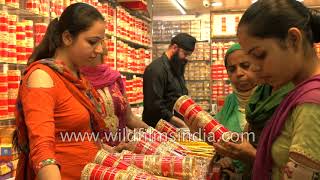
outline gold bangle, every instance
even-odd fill
[[[162,132],[164,127],[164,120],[160,119],[155,128],[159,131]]]
[[[174,110],[178,112],[179,112],[179,108],[180,110],[182,103],[183,105],[185,101],[186,102],[188,99],[192,99],[188,96],[186,95],[184,95],[182,96],[176,100],[175,104],[174,105]]]
[[[198,104],[196,104],[192,104],[192,105],[188,107],[184,115],[185,119],[186,117],[197,105]]]
[[[204,111],[200,111],[202,112],[199,112],[197,118],[199,118],[199,122],[198,126],[202,128],[204,128],[206,124],[207,125],[210,121],[211,123],[212,117],[205,112]]]
[[[95,158],[94,162],[98,164],[102,164],[103,160],[106,158],[108,154],[107,151],[103,150],[102,150],[98,151],[98,152]]]
[[[81,174],[81,180],[90,180],[90,176],[92,172],[93,168],[94,170],[95,164],[91,163],[90,163],[86,165],[83,170]]]

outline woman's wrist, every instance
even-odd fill
[[[255,161],[256,155],[256,150],[257,149],[253,148],[251,150],[250,148],[249,155],[250,159],[252,163]]]

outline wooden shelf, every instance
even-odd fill
[[[49,21],[50,17],[48,16],[46,16],[35,13],[26,9],[18,8],[14,7],[4,4],[0,4],[0,8],[3,10],[7,10],[9,14],[15,15],[19,15],[18,16],[30,19],[43,18],[48,19]],[[19,4],[20,6],[20,3]]]
[[[113,34],[108,33],[104,34],[107,35],[105,36],[110,38],[113,37],[117,37]]]
[[[120,37],[117,36],[113,34],[107,33],[104,35],[109,38],[115,37],[116,39],[128,44],[130,46],[137,49],[140,48],[149,49],[152,47],[147,45],[146,45],[136,42]]]
[[[123,42],[128,44],[130,46],[136,48],[140,48],[149,49],[152,47],[147,45],[141,44],[140,43],[125,39],[125,38],[120,37],[116,37],[117,39],[118,40],[123,41]]]
[[[211,42],[220,41],[237,41],[237,36],[235,35],[231,35],[233,36],[215,36],[211,37]]]
[[[13,117],[9,118],[4,118],[0,119],[0,127],[10,127],[15,126],[15,118]]]
[[[170,44],[171,43],[170,39],[169,41],[153,41],[153,44]],[[197,43],[205,42],[209,42],[209,40],[201,40],[197,41]]]
[[[187,79],[184,81],[197,82],[210,81],[212,80],[210,79],[198,80],[199,79],[195,80],[191,80]]]
[[[198,97],[195,96],[191,98],[196,101],[210,101],[211,99],[209,96],[208,98]]]
[[[152,22],[151,18],[148,17],[141,13],[140,12],[129,9],[128,8],[123,6],[119,3],[117,3],[117,5],[122,7],[123,8],[130,14],[133,16],[145,21],[146,22],[150,24],[152,23]]]
[[[210,63],[210,60],[189,60],[188,63],[192,63],[203,62]]]
[[[27,66],[27,64],[22,64],[14,63],[0,62],[0,64],[5,65],[14,65],[23,66]]]
[[[228,83],[230,83],[229,77],[228,79],[212,79],[213,83],[215,81],[224,81]]]
[[[140,73],[127,72],[123,71],[118,71],[123,75],[124,75],[128,76],[126,75],[130,76],[134,76],[134,75],[138,77],[142,77],[144,75]]]

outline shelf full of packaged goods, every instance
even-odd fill
[[[237,41],[237,36],[235,35],[232,35],[228,36],[215,36],[211,37],[211,42],[222,41]]]
[[[22,64],[12,63],[0,62],[0,69],[1,71],[14,70],[23,70],[21,71],[25,70],[25,69],[27,66],[27,64]]]
[[[117,37],[115,35],[110,33],[106,33],[105,36],[109,38],[113,37]]]
[[[105,3],[111,3],[112,6],[117,7],[117,6],[121,7],[127,11],[127,12],[133,16],[134,16],[149,23],[153,22],[152,21],[151,19],[140,12],[128,9],[128,8],[123,6],[118,2],[117,2],[114,0],[100,0],[100,2]]]
[[[116,37],[118,41],[119,40],[125,43],[126,43],[130,46],[134,48],[138,48],[136,49],[140,48],[149,49],[151,48],[151,46],[144,44],[143,44],[133,41],[120,37]]]
[[[152,23],[152,19],[148,17],[144,14],[138,11],[133,10],[129,9],[128,8],[123,6],[119,3],[118,4],[118,5],[125,9],[127,12],[133,16],[134,16],[140,19],[145,21],[146,22],[150,24]]]
[[[193,80],[190,79],[186,79],[185,81],[190,82],[204,82],[208,81],[208,82],[212,80],[209,79],[201,79],[203,80],[199,79]]]
[[[222,82],[220,81],[225,82],[231,84],[231,82],[229,78],[217,79],[213,79],[215,78],[211,79],[212,81],[217,82]]]
[[[209,97],[200,97],[195,96],[191,97],[193,100],[198,101],[210,101],[211,98]]]
[[[144,15],[143,14],[136,11],[133,11],[126,8],[127,11],[132,15],[147,22],[148,23],[152,23],[152,22],[151,18],[148,17]]]
[[[210,60],[188,60],[188,63],[202,63],[200,62],[210,63]]]
[[[49,20],[50,18],[48,13],[47,17],[46,15],[42,15],[31,11],[27,9],[24,9],[11,6],[3,4],[0,4],[0,9],[2,10],[6,10],[9,14],[16,15],[20,16],[21,17],[32,19],[40,18],[44,19],[48,19]]]
[[[4,62],[0,62],[0,65],[12,65],[23,66],[27,66],[27,64],[13,63]]]
[[[170,41],[153,41],[153,44],[169,44],[172,42]],[[204,42],[209,42],[209,40],[200,40],[198,41],[196,42],[198,43],[202,43],[200,42],[206,43]]]
[[[0,119],[0,128],[5,127],[5,128],[10,127],[16,126],[15,125],[15,118],[13,117],[9,118],[4,118]]]

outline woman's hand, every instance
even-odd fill
[[[281,169],[283,177],[283,179],[290,179],[294,180],[307,179],[313,179],[314,177],[314,175],[318,174],[320,171],[320,164],[313,161],[304,156],[304,155],[293,152],[290,152],[289,157],[289,162]]]
[[[220,164],[223,169],[229,169],[227,168],[232,169],[235,168],[233,166],[232,159],[228,157],[225,157],[221,159],[216,163]]]
[[[185,123],[184,121],[179,118],[175,116],[172,116],[171,120],[170,118],[170,123],[178,128],[188,128],[188,127]]]
[[[256,154],[256,150],[245,138],[240,144],[231,142],[218,143],[214,143],[213,146],[214,146],[216,151],[221,155],[229,157],[233,159],[240,160],[243,162],[252,164],[254,161]]]
[[[134,147],[132,143],[123,142],[119,142],[121,143],[113,148],[114,150],[114,151],[118,152],[122,152],[124,150],[133,151],[134,149]]]
[[[102,148],[110,153],[115,153],[115,151],[114,147],[112,147],[108,145],[103,143],[102,146]]]

